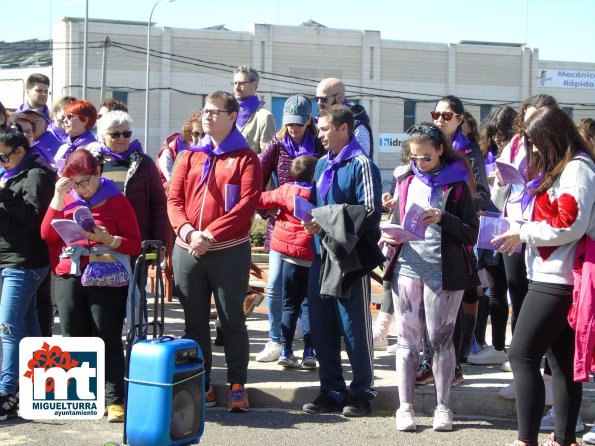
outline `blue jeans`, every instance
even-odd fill
[[[30,270],[22,268],[4,268],[1,273],[3,281],[0,303],[0,335],[2,339],[3,356],[2,367],[2,373],[0,381],[0,393],[9,394],[16,393],[18,385],[19,363],[19,342],[26,337],[40,337],[41,333],[36,310],[36,291],[49,272],[49,266],[39,268]]]
[[[282,296],[282,282],[283,264],[280,253],[272,250],[269,250],[269,262],[268,279],[266,287],[266,295],[268,308],[269,326],[269,339],[281,344],[281,334],[282,312],[283,305]]]
[[[309,267],[297,265],[283,260],[282,289],[282,322],[281,327],[282,335],[281,342],[282,346],[290,352],[294,352],[292,347],[297,320],[300,316],[300,311],[302,311],[302,325],[304,336],[304,348],[312,347],[307,306],[307,295]]]

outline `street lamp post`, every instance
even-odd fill
[[[149,117],[149,104],[150,70],[150,42],[151,24],[153,13],[158,4],[163,1],[172,2],[176,0],[157,0],[152,7],[147,25],[147,50],[146,73],[146,80],[145,103],[145,121],[144,138],[144,142],[143,146],[146,153],[148,149]]]

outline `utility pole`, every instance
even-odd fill
[[[104,100],[105,96],[106,74],[107,56],[107,50],[110,43],[110,39],[107,35],[104,40],[103,50],[102,57],[102,69],[101,80],[100,99],[99,103],[101,104]]]

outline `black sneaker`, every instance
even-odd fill
[[[18,403],[18,399],[17,395],[13,394],[5,394],[0,396],[0,421],[3,421],[7,419],[17,417]]]
[[[332,396],[325,392],[323,392],[311,403],[304,404],[303,409],[304,413],[315,414],[319,414],[337,412],[341,412],[344,403],[340,403]]]
[[[424,360],[420,363],[416,372],[415,385],[424,385],[434,381],[432,369],[430,364]]]
[[[371,412],[371,406],[369,400],[361,397],[351,397],[347,402],[343,409],[342,414],[347,417],[361,417],[369,415]]]

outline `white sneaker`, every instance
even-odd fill
[[[433,429],[435,431],[451,431],[453,422],[453,413],[449,408],[444,405],[440,405],[436,407],[434,412]]]
[[[415,414],[411,404],[402,404],[400,408],[396,412],[395,416],[396,422],[396,429],[399,431],[411,432],[416,430],[416,423],[414,419]]]
[[[546,431],[548,432],[555,431],[555,413],[553,405],[550,409],[542,419],[540,426],[540,431]],[[576,423],[575,430],[576,433],[582,432],[584,429],[584,425],[579,415]]]
[[[397,343],[396,343],[389,345],[386,349],[387,353],[394,354],[396,354],[397,348]]]
[[[501,366],[501,370],[502,370],[506,372],[512,372],[512,369],[509,361],[505,361]]]
[[[516,397],[516,390],[514,381],[507,386],[501,389],[498,393],[499,396],[506,399],[515,399]]]
[[[278,360],[280,356],[282,346],[281,344],[271,340],[266,344],[264,348],[261,352],[257,354],[255,358],[257,362],[273,362]]]
[[[553,406],[553,394],[552,381],[552,377],[553,376],[544,374],[543,376],[545,391],[545,405],[548,406]]]
[[[373,345],[374,349],[385,349],[388,345],[388,337],[380,334],[375,334],[373,337]]]
[[[489,346],[484,349],[476,353],[468,355],[468,363],[473,364],[480,365],[501,364],[507,360],[507,356],[506,352],[497,350],[493,346]]]
[[[583,440],[585,444],[591,445],[595,445],[595,423],[594,425],[590,430],[590,431],[583,435],[582,440]]]

